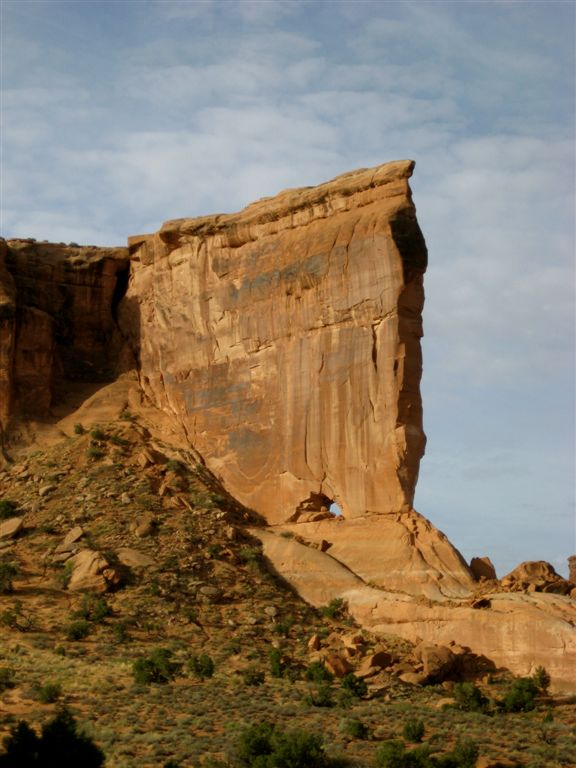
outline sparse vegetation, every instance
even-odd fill
[[[12,563],[6,562],[0,562],[0,594],[4,595],[12,593],[14,590],[13,580],[17,574],[17,568]]]
[[[172,651],[166,648],[157,648],[152,651],[149,657],[138,659],[133,665],[133,672],[134,680],[137,684],[144,685],[148,685],[152,683],[158,683],[162,684],[167,683],[179,675],[181,670],[181,664],[174,661]]]
[[[234,506],[205,467],[189,465],[183,475],[167,477],[166,459],[141,464],[144,446],[162,453],[161,445],[148,446],[131,424],[118,421],[99,426],[106,439],[95,446],[107,453],[122,450],[121,461],[85,461],[86,438],[39,450],[16,472],[0,472],[0,496],[29,511],[28,535],[11,540],[5,561],[17,568],[14,596],[7,594],[0,609],[0,691],[9,712],[0,725],[0,738],[17,725],[9,709],[25,701],[27,725],[36,739],[62,702],[78,705],[78,719],[90,718],[89,734],[110,758],[107,764],[130,768],[146,766],[217,767],[236,768],[239,731],[264,719],[294,725],[294,731],[322,735],[322,751],[330,766],[346,763],[335,755],[344,749],[353,768],[374,768],[377,752],[390,740],[404,739],[400,764],[428,768],[456,768],[474,748],[490,759],[505,755],[529,768],[570,765],[575,746],[576,709],[545,695],[547,671],[534,671],[533,711],[504,709],[506,695],[520,696],[512,678],[495,671],[490,681],[468,681],[457,706],[443,711],[436,707],[449,694],[438,686],[407,686],[389,669],[367,678],[334,679],[321,659],[339,655],[354,667],[381,642],[396,661],[410,660],[411,646],[392,637],[376,638],[367,631],[360,647],[349,655],[344,638],[352,634],[344,603],[329,604],[325,614],[306,605],[269,572],[260,546],[242,526],[249,513]],[[117,568],[119,547],[128,547],[151,556],[155,565],[135,569],[119,591],[83,594],[67,590],[73,562],[63,564],[56,550],[74,525],[82,525],[84,536],[77,546],[93,548]],[[60,685],[60,697],[46,705],[39,700],[40,689]],[[423,744],[406,727],[410,720],[424,723]],[[38,504],[38,480],[58,486]],[[458,734],[468,734],[478,747],[456,742]],[[213,677],[201,657],[208,656],[214,664]],[[133,673],[140,661],[142,677]],[[266,767],[270,756],[260,755]]]
[[[0,499],[0,520],[8,519],[17,515],[18,513],[19,506],[17,502],[9,499]]]
[[[188,662],[188,667],[192,674],[199,679],[204,680],[212,677],[215,669],[215,665],[212,657],[205,653],[198,656],[193,656]]]
[[[65,631],[66,639],[72,641],[77,641],[85,639],[90,634],[91,626],[88,620],[82,619],[71,622],[66,628]]]

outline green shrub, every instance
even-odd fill
[[[418,766],[418,763],[410,760],[403,742],[396,740],[391,740],[384,743],[376,753],[376,765],[380,768],[410,768]]]
[[[277,678],[282,678],[284,671],[282,660],[282,652],[277,648],[273,647],[269,649],[269,657],[271,672],[272,677]]]
[[[101,623],[104,619],[112,614],[112,610],[103,596],[94,594],[86,594],[82,599],[81,606],[72,614],[73,618],[83,619],[95,623]]]
[[[306,670],[305,675],[306,680],[313,682],[326,682],[331,683],[333,680],[333,674],[326,668],[322,662],[318,661],[315,661],[310,664]]]
[[[488,699],[484,696],[479,688],[472,683],[468,682],[456,683],[454,687],[454,696],[458,708],[466,711],[485,712],[488,705]]]
[[[358,719],[353,718],[351,719],[343,719],[339,725],[339,730],[342,735],[354,739],[364,740],[369,738],[370,734],[369,728],[363,722]]]
[[[350,763],[345,760],[328,757],[325,753],[320,736],[300,730],[283,732],[274,725],[267,723],[260,723],[249,727],[241,733],[231,765],[241,768],[343,768]]]
[[[86,638],[90,634],[91,626],[89,622],[82,619],[73,622],[66,627],[65,631],[66,639],[72,641],[78,641]]]
[[[511,688],[504,698],[501,703],[502,708],[507,712],[526,712],[534,709],[535,704],[534,699],[539,692],[539,688],[532,678],[517,678],[513,683]]]
[[[92,446],[87,449],[86,454],[88,458],[95,461],[100,459],[105,456],[105,452],[97,447]]]
[[[188,667],[193,674],[198,678],[202,680],[213,677],[215,666],[212,657],[206,654],[202,654],[199,656],[193,656],[188,662]]]
[[[341,618],[345,610],[346,606],[345,601],[341,598],[336,598],[331,600],[329,604],[319,609],[321,615],[327,618],[334,619]]]
[[[17,573],[16,567],[11,563],[2,562],[4,563],[0,563],[0,594],[9,594],[14,591],[13,580]]]
[[[334,701],[331,687],[326,684],[322,684],[311,690],[304,698],[304,702],[309,705],[312,706],[324,708],[329,708],[334,706]]]
[[[48,704],[56,702],[62,696],[62,688],[59,683],[47,682],[37,690],[37,696],[39,701],[44,704]]]
[[[81,423],[75,423],[73,429],[75,434],[77,435],[81,435],[85,434],[86,431],[84,427]]]
[[[15,675],[14,671],[12,669],[5,667],[0,667],[0,693],[6,690],[13,688],[15,685],[14,679]]]
[[[181,665],[172,660],[172,651],[164,648],[158,648],[153,650],[149,657],[138,659],[133,665],[133,675],[136,683],[142,685],[147,685],[153,683],[166,683],[178,676],[181,670]]]
[[[24,720],[11,728],[9,735],[3,739],[4,754],[0,755],[0,768],[48,768],[52,766],[60,768],[99,768],[104,765],[105,756],[89,737],[79,731],[75,719],[65,707],[51,720],[43,726],[40,738]]]
[[[122,620],[113,625],[113,633],[115,641],[120,644],[128,642],[131,640],[130,632],[129,631],[130,624],[127,620]]]
[[[106,439],[106,435],[101,429],[97,428],[93,428],[90,432],[90,436],[93,440],[102,441]]]
[[[467,738],[463,738],[458,740],[454,749],[447,757],[453,760],[456,768],[474,768],[476,764],[479,753],[479,749],[475,742]],[[449,764],[446,768],[450,768]]]
[[[342,688],[350,693],[354,696],[359,698],[363,696],[367,695],[368,690],[366,682],[352,673],[350,673],[342,678],[341,684]]]
[[[8,519],[12,517],[17,516],[19,506],[17,502],[7,499],[0,499],[0,520]]]
[[[258,686],[263,684],[265,679],[264,673],[254,666],[250,666],[244,670],[241,674],[245,684],[251,686]]]
[[[550,686],[551,680],[550,676],[546,669],[542,666],[538,666],[532,676],[534,682],[540,691],[546,692]]]
[[[421,743],[425,730],[424,721],[417,719],[410,719],[406,721],[403,730],[403,735],[406,740],[413,743]]]

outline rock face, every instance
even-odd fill
[[[139,339],[142,388],[153,404],[184,426],[187,437],[234,496],[275,524],[337,502],[346,518],[397,511],[412,503],[424,443],[420,394],[422,281],[427,255],[408,184],[414,163],[403,161],[347,174],[315,188],[290,190],[248,206],[242,213],[167,222],[156,235],[130,238],[132,271],[123,321]]]
[[[576,605],[573,599],[559,594],[494,592],[484,601],[486,608],[478,609],[470,599],[442,603],[423,599],[402,591],[392,591],[370,585],[347,567],[325,553],[266,529],[252,529],[262,540],[265,554],[276,570],[306,600],[316,606],[324,606],[336,597],[344,599],[353,618],[376,633],[398,635],[410,641],[442,646],[454,641],[520,675],[531,675],[537,666],[544,666],[551,676],[553,689],[576,691]]]
[[[63,382],[109,382],[117,372],[121,343],[115,320],[115,307],[123,294],[128,275],[128,251],[124,248],[104,248],[69,246],[24,240],[1,241],[0,246],[0,434],[5,431],[11,416],[44,417],[57,398],[59,388]]]
[[[118,413],[118,398],[127,399],[154,432],[186,445],[189,454],[206,463],[232,496],[258,512],[269,526],[253,529],[273,566],[308,602],[320,606],[343,597],[354,619],[378,633],[394,634],[438,648],[455,641],[521,675],[545,665],[555,687],[576,690],[576,605],[567,594],[572,587],[546,563],[524,563],[499,583],[489,558],[474,558],[471,570],[443,534],[411,507],[424,445],[420,393],[423,280],[427,256],[408,185],[414,163],[403,161],[346,174],[318,187],[290,190],[250,205],[240,213],[166,222],[157,234],[130,238],[128,249],[95,248],[0,240],[0,443],[12,420],[46,416],[63,390],[73,382],[109,382],[130,363],[137,369],[85,399],[79,411],[65,414],[59,424],[92,413]],[[111,589],[121,578],[100,553],[71,546],[59,554],[73,563],[70,590]],[[152,567],[152,561],[135,550],[122,549],[118,558],[133,567]],[[137,536],[152,534],[154,518],[132,521]],[[206,584],[197,591],[200,600],[219,601],[222,592]],[[432,650],[426,663],[430,677],[433,663],[452,662]],[[157,490],[159,497],[172,492],[169,472]],[[161,460],[149,452],[139,458],[142,469]],[[340,518],[329,513],[332,501],[341,508]],[[129,515],[133,496],[125,494],[125,510]]]

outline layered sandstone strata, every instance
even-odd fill
[[[398,511],[412,503],[424,441],[420,395],[423,276],[428,253],[416,219],[408,182],[414,163],[403,161],[346,174],[318,187],[290,190],[252,204],[238,214],[169,221],[155,235],[130,238],[132,271],[123,323],[133,326],[140,355],[141,388],[152,403],[182,425],[189,440],[237,499],[261,513],[269,523],[280,523],[337,502],[346,518]]]
[[[123,294],[128,274],[128,253],[126,248],[105,248],[70,246],[24,240],[0,241],[0,433],[5,430],[12,416],[45,417],[58,396],[59,388],[70,382],[109,382],[116,374],[122,341],[118,333],[115,317],[115,307]]]

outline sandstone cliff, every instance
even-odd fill
[[[405,161],[347,174],[319,187],[291,190],[249,206],[239,214],[167,222],[156,235],[130,239],[132,273],[127,298],[138,304],[142,390],[158,408],[181,422],[189,439],[234,496],[273,523],[299,518],[299,514],[337,502],[346,517],[397,511],[412,503],[424,441],[420,396],[422,281],[427,256],[408,186],[414,163]]]
[[[404,161],[347,174],[318,187],[292,190],[252,204],[240,213],[167,222],[156,234],[129,238],[129,249],[84,248],[22,241],[0,241],[0,435],[20,420],[59,415],[54,405],[76,382],[100,386],[131,366],[134,373],[86,398],[81,409],[58,422],[59,430],[69,434],[75,419],[90,424],[128,399],[153,432],[195,451],[234,497],[260,514],[267,526],[255,530],[273,567],[311,603],[319,605],[344,596],[354,618],[375,631],[438,643],[455,640],[523,675],[540,663],[550,669],[554,684],[576,690],[575,600],[564,594],[525,593],[524,577],[514,582],[515,594],[504,593],[487,568],[481,585],[448,539],[411,507],[424,443],[420,394],[423,279],[427,256],[408,185],[414,163]],[[344,514],[336,519],[327,508],[335,501]],[[483,600],[472,599],[477,588]]]
[[[112,380],[117,373],[122,344],[115,321],[115,307],[123,294],[128,275],[128,253],[126,248],[99,248],[35,242],[31,240],[0,241],[0,436],[7,427],[11,417],[45,418],[59,398],[59,390],[67,384],[82,382],[98,383]]]

